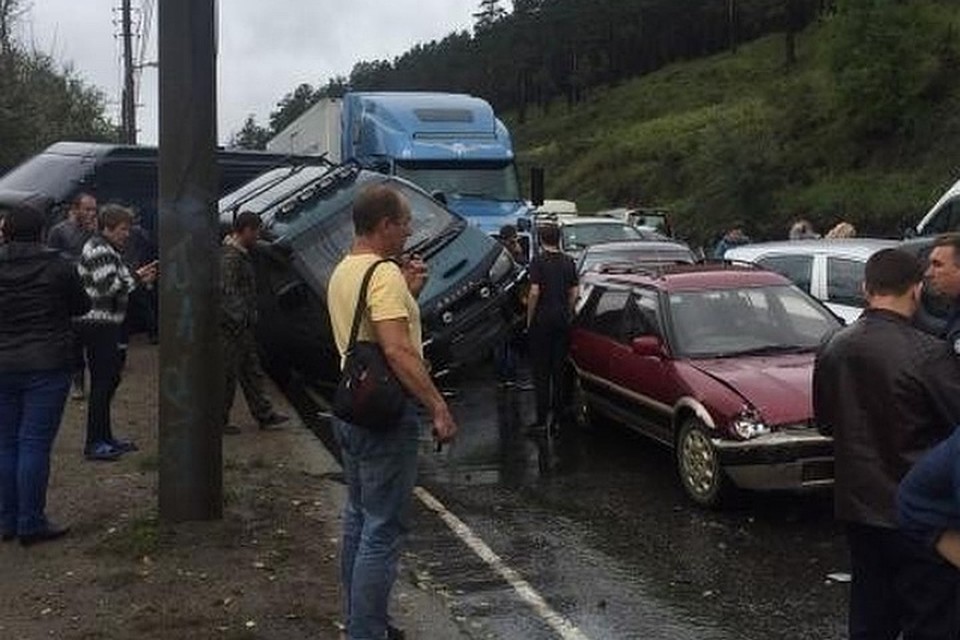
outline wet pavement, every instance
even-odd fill
[[[615,425],[587,434],[568,427],[557,436],[525,434],[524,426],[532,420],[532,393],[516,390],[498,390],[491,376],[484,374],[459,382],[451,404],[462,428],[457,441],[438,455],[424,438],[420,482],[532,585],[547,602],[591,640],[622,639],[735,639],[746,640],[843,638],[849,585],[828,580],[828,574],[849,570],[842,532],[833,520],[830,494],[747,494],[723,512],[706,511],[688,504],[676,480],[670,451]],[[419,506],[410,541],[407,563],[419,582],[449,595],[453,612],[474,637],[534,640],[558,637],[515,592],[457,538],[436,515]]]

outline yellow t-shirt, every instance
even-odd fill
[[[422,332],[419,305],[411,293],[400,269],[395,263],[384,263],[377,267],[368,287],[366,308],[358,333],[358,341],[376,342],[372,322],[401,319],[407,319],[410,338],[415,349],[422,355]],[[348,345],[354,316],[363,279],[369,268],[381,258],[373,254],[347,255],[336,267],[330,279],[328,287],[327,303],[335,340],[339,352],[343,358]]]

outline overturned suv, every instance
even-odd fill
[[[339,375],[339,364],[326,307],[327,284],[335,266],[349,250],[353,240],[352,203],[359,192],[372,184],[387,183],[405,196],[411,205],[413,231],[406,250],[420,254],[428,264],[430,276],[420,296],[425,352],[436,377],[484,356],[511,326],[517,285],[522,271],[500,245],[409,182],[349,165],[307,165],[278,168],[266,173],[219,201],[220,221],[227,228],[240,211],[252,211],[263,219],[263,239],[252,254],[257,275],[259,318],[257,338],[267,371],[283,381],[293,370],[315,383],[332,382]]]

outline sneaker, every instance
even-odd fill
[[[45,542],[53,541],[61,538],[67,535],[70,531],[70,527],[61,527],[48,523],[44,529],[30,534],[22,534],[19,536],[20,544],[25,547]]]
[[[223,435],[238,435],[242,433],[241,429],[235,425],[228,424],[223,427]]]
[[[386,639],[389,640],[405,640],[406,636],[403,630],[390,624],[387,628]]]
[[[85,391],[83,386],[73,385],[70,396],[71,399],[77,401],[81,401],[85,399]]]
[[[116,461],[124,453],[108,442],[100,442],[86,448],[84,452],[85,458],[90,461]]]
[[[0,534],[0,540],[2,540],[2,542],[9,542],[15,540],[17,536],[16,535],[15,533],[4,533]]]
[[[271,414],[259,422],[260,429],[263,430],[283,424],[290,420],[289,416],[284,415],[273,411]]]
[[[109,444],[122,453],[130,453],[139,451],[138,446],[132,441],[113,439],[108,442]]]

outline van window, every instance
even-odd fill
[[[805,255],[780,255],[778,256],[768,256],[760,259],[756,262],[764,268],[782,275],[790,280],[799,287],[810,294],[811,288],[813,257]]]

